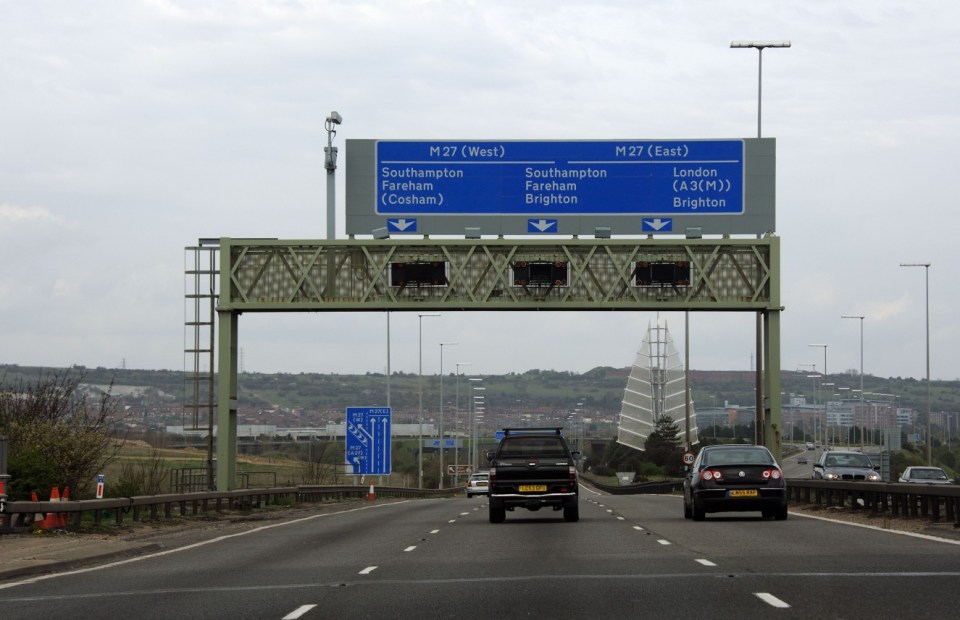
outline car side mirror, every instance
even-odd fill
[[[582,457],[582,455],[580,451],[572,451],[571,453],[571,457],[575,460],[579,461]]]
[[[486,458],[489,462],[493,460],[495,455],[494,451],[488,451],[486,454]]]

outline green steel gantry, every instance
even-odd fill
[[[243,312],[392,311],[612,311],[742,311],[758,313],[758,339],[762,339],[762,366],[765,370],[763,411],[757,414],[763,442],[779,459],[781,442],[780,351],[780,239],[773,234],[757,238],[684,239],[654,238],[620,239],[383,239],[309,240],[219,239],[219,299],[216,307],[218,367],[217,406],[217,488],[223,491],[233,489],[236,471],[238,344],[238,319]],[[682,265],[684,277],[675,281],[646,281],[637,274],[650,265]]]

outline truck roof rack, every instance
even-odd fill
[[[505,437],[510,435],[527,434],[549,434],[562,436],[562,427],[527,427],[521,428],[506,428],[502,429]]]

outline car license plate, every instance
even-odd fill
[[[731,497],[757,497],[758,493],[756,489],[741,489],[739,490],[731,490],[729,493]]]
[[[548,486],[544,485],[519,485],[519,492],[546,492]]]

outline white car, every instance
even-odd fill
[[[466,486],[467,497],[471,498],[475,495],[484,494],[488,494],[489,474],[485,472],[472,474]]]
[[[947,475],[944,470],[938,467],[920,466],[910,466],[905,469],[898,482],[910,483],[933,484],[952,484],[953,482]]]

